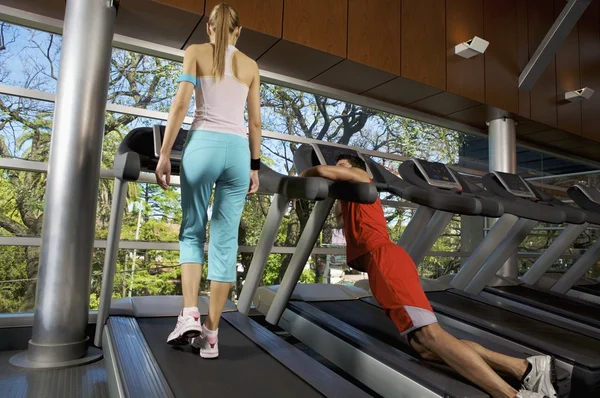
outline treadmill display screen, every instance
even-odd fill
[[[445,188],[456,188],[460,190],[461,186],[447,167],[447,166],[441,163],[434,162],[418,159],[419,160],[413,159],[414,163],[421,172],[426,180],[430,185]]]
[[[525,197],[535,197],[534,194],[526,183],[521,176],[514,174],[507,173],[501,172],[493,172],[506,190],[516,196]]]
[[[321,154],[323,159],[318,159],[322,162],[324,160],[326,165],[336,165],[336,159],[339,155],[344,154],[360,157],[356,151],[350,149],[318,144],[316,146]]]
[[[356,151],[348,148],[338,147],[320,144],[312,144],[313,149],[320,163],[324,165],[328,165],[332,166],[336,165],[336,160],[339,155],[344,154],[355,156],[363,160],[364,162],[364,158]],[[367,172],[372,179],[373,177],[372,173],[367,164],[366,166]]]
[[[180,129],[178,134],[172,147],[171,158],[176,159],[181,159],[182,154],[187,137],[188,131],[184,129]],[[155,145],[155,156],[159,157],[161,147],[164,141],[165,133],[166,126],[154,126],[154,133],[155,137],[154,141]]]

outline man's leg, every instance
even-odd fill
[[[528,368],[529,364],[527,360],[508,356],[489,350],[482,346],[474,342],[466,340],[459,339],[459,341],[469,346],[497,373],[514,378],[518,380],[522,380]],[[408,339],[412,347],[425,359],[444,362],[441,358],[423,346],[414,336],[417,330],[415,330],[408,334]]]
[[[444,362],[464,377],[479,386],[494,397],[503,397],[512,398],[516,396],[517,391],[505,382],[484,360],[472,347],[443,330],[437,323],[422,327],[414,332],[413,337],[410,341],[411,346],[425,359],[436,360],[440,360]]]
[[[368,270],[370,284],[372,293],[403,335],[415,330],[412,346],[425,358],[434,360],[441,359],[459,373],[495,397],[515,397],[517,392],[498,375],[490,367],[484,360],[473,348],[450,335],[439,327],[430,305],[421,287],[416,268],[409,255],[403,250],[394,244],[386,245],[367,255],[361,260]]]

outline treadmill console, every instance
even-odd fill
[[[171,151],[171,159],[176,160],[182,160],[182,154],[185,142],[186,142],[188,131],[182,128],[179,132],[176,138]],[[158,125],[154,125],[153,128],[154,153],[157,159],[159,158],[162,145],[164,138],[166,126]]]
[[[514,195],[519,197],[530,198],[536,198],[536,196],[529,187],[522,177],[518,175],[509,173],[495,171],[493,173],[506,190],[510,193]]]
[[[574,186],[581,192],[591,201],[595,203],[600,205],[600,190],[597,188],[587,187],[577,184]]]
[[[431,162],[420,159],[412,159],[412,160],[423,176],[429,185],[445,189],[457,189],[461,191],[462,187],[453,174],[446,165],[436,162]]]
[[[364,158],[360,153],[355,150],[348,148],[334,146],[314,143],[316,144],[311,144],[316,155],[319,161],[323,165],[327,165],[336,166],[336,159],[339,155],[344,154],[355,156],[363,160],[367,164]],[[373,177],[372,172],[368,169],[370,168],[366,164],[367,172],[372,179]]]

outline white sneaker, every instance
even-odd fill
[[[200,320],[200,313],[195,311],[190,312],[187,316],[183,316],[183,310],[178,317],[177,323],[173,332],[168,336],[167,343],[173,345],[188,345],[191,339],[200,335],[202,331],[202,326]]]
[[[526,390],[521,390],[517,393],[516,398],[550,398],[548,397],[542,393],[534,392]]]
[[[205,325],[202,325],[202,335],[198,337],[193,339],[192,344],[193,347],[200,350],[199,354],[202,358],[209,359],[217,358],[219,356],[218,339],[218,329],[215,331],[208,330]]]
[[[530,391],[540,393],[552,398],[558,397],[556,390],[556,371],[554,358],[546,355],[528,357],[527,360],[532,366],[531,370],[528,375],[524,378],[523,387]]]

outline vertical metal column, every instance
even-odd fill
[[[504,118],[492,120],[488,122],[489,157],[489,170],[511,173],[516,173],[516,166],[517,162],[516,155],[516,127],[514,119]],[[517,278],[518,274],[518,259],[516,253],[509,257],[497,274],[504,277],[511,278]]]
[[[255,248],[251,263],[238,301],[238,311],[247,315],[251,306],[256,291],[261,280],[268,257],[275,242],[284,213],[289,202],[288,198],[276,193],[270,206],[258,243]]]
[[[50,152],[37,291],[32,338],[29,343],[29,351],[10,359],[14,365],[33,368],[52,368],[75,365],[99,358],[101,354],[98,349],[88,349],[86,330],[88,322],[92,251],[94,238],[101,157],[113,35],[118,2],[107,0],[68,0],[66,4],[59,77]]]
[[[331,197],[317,203],[316,204],[302,233],[295,251],[289,264],[285,274],[267,314],[265,320],[272,325],[277,325],[291,297],[316,241],[330,212],[334,202]]]

